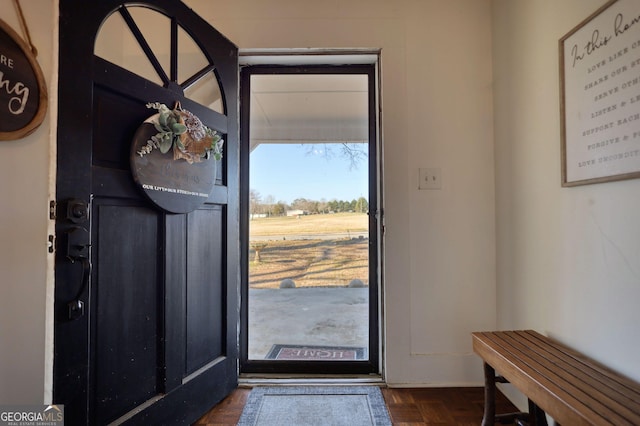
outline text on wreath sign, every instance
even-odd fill
[[[585,59],[586,56],[590,55],[600,48],[607,45],[611,41],[613,37],[618,37],[626,32],[636,24],[640,23],[640,14],[629,21],[626,21],[622,13],[618,13],[614,19],[613,30],[613,35],[602,35],[598,29],[596,29],[592,32],[591,39],[579,51],[579,46],[576,44],[573,45],[571,51],[571,55],[573,59],[572,66],[573,68],[578,61]]]
[[[29,89],[23,82],[11,82],[9,78],[6,77],[4,72],[0,70],[0,92],[6,92],[10,97],[7,106],[9,112],[15,115],[19,115],[24,112],[29,96]],[[0,65],[12,69],[14,68],[14,63],[13,59],[8,57],[3,54],[0,54]]]
[[[148,184],[142,184],[142,188],[146,190],[171,193],[183,195],[196,196],[204,198],[208,198],[209,194],[180,189],[174,188],[169,188],[161,186]]]

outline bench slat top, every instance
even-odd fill
[[[593,424],[640,425],[640,385],[569,348],[532,330],[480,332],[472,333],[474,351],[486,362],[561,424]]]

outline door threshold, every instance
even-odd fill
[[[386,386],[385,382],[381,376],[362,375],[346,376],[315,376],[289,375],[272,375],[264,374],[258,375],[252,374],[239,377],[239,387],[245,387],[264,386],[268,385],[273,386],[287,386],[296,385],[303,386],[307,385],[328,386],[338,385],[343,386],[370,385],[379,386]]]

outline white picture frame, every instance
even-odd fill
[[[562,186],[566,187],[640,177],[640,3],[636,0],[611,0],[559,40],[562,171]]]

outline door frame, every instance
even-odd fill
[[[380,108],[380,51],[367,49],[353,50],[337,50],[307,49],[302,51],[288,50],[283,52],[239,51],[240,75],[240,211],[241,257],[240,378],[263,376],[272,378],[287,377],[303,374],[341,377],[362,375],[384,378],[383,279],[383,246],[384,220],[383,216],[382,155]],[[365,74],[369,76],[368,90],[369,94],[369,143],[370,151],[368,160],[369,190],[369,238],[373,249],[369,249],[369,359],[364,361],[290,361],[248,360],[249,220],[249,167],[250,145],[249,110],[250,106],[249,79],[252,74],[301,74],[305,73],[326,74]]]

